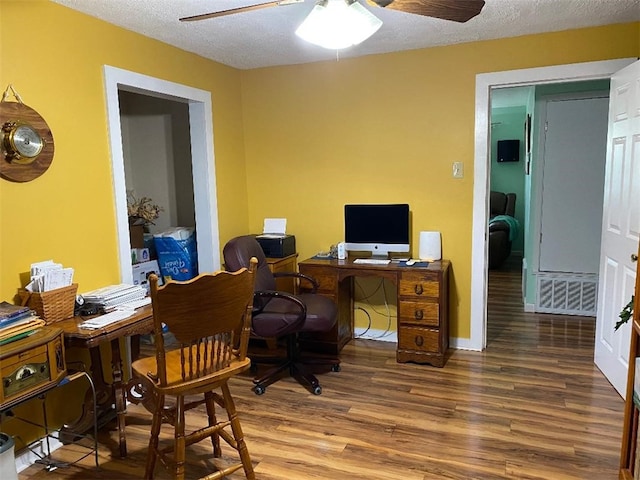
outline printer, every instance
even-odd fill
[[[260,234],[255,236],[263,250],[266,257],[277,258],[282,258],[296,253],[295,236],[287,234]]]

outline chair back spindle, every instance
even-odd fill
[[[242,361],[246,358],[250,326],[253,282],[247,282],[245,276],[253,274],[254,264],[249,268],[243,268],[233,272],[220,271],[213,274],[202,274],[190,280],[181,282],[171,281],[163,286],[158,285],[158,276],[151,275],[150,280],[152,303],[154,310],[154,335],[158,368],[157,380],[162,387],[168,385],[169,378],[179,378],[181,382],[194,381],[228,367],[234,359]],[[179,365],[167,363],[167,352],[180,349]],[[172,374],[174,370],[179,376]]]
[[[250,360],[247,356],[253,306],[254,285],[258,260],[252,257],[249,267],[232,272],[219,271],[209,274],[202,274],[188,281],[169,281],[163,286],[158,286],[158,276],[150,275],[150,283],[154,324],[155,356],[139,359],[131,365],[135,376],[140,379],[140,390],[144,391],[151,380],[149,405],[153,404],[153,414],[144,479],[152,479],[157,460],[171,471],[176,480],[186,479],[186,446],[210,437],[214,457],[222,457],[220,439],[224,441],[238,453],[240,461],[206,476],[212,480],[225,477],[242,468],[248,480],[255,480],[253,468],[233,399],[228,384],[229,379],[250,368]],[[186,430],[185,412],[201,405],[206,407],[208,423],[190,432]],[[174,426],[173,445],[161,447],[160,432],[164,421]],[[225,409],[228,420],[218,420],[215,412],[217,405]],[[186,396],[202,395],[199,400],[184,401]],[[167,396],[176,398],[173,405],[164,404]]]

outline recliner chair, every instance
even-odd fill
[[[490,191],[489,232],[489,268],[494,269],[499,268],[511,253],[512,242],[512,238],[517,232],[517,222],[515,219],[515,209],[516,193],[504,193],[496,191]]]
[[[267,386],[279,379],[285,370],[302,384],[309,386],[312,392],[317,395],[323,391],[313,372],[312,366],[324,366],[338,372],[340,368],[340,359],[332,357],[305,357],[300,352],[298,344],[298,333],[325,332],[331,330],[337,321],[337,306],[331,299],[315,293],[318,283],[310,277],[299,273],[287,272],[272,273],[268,266],[264,252],[253,234],[232,238],[223,248],[223,255],[226,269],[233,271],[248,265],[252,257],[256,257],[258,261],[256,276],[252,322],[252,335],[263,338],[286,338],[286,357],[272,357],[264,362],[277,364],[261,376],[254,379],[254,392],[259,395],[263,394]],[[290,276],[310,283],[313,287],[312,292],[295,295],[285,292],[277,291],[275,277]],[[253,363],[263,363],[262,359],[252,357]]]

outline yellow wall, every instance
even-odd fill
[[[221,239],[247,232],[247,196],[245,174],[240,75],[238,71],[103,22],[48,1],[21,1],[1,0],[0,7],[0,83],[2,91],[11,83],[25,102],[43,116],[52,130],[55,142],[55,157],[49,170],[36,180],[26,183],[14,183],[0,178],[0,300],[12,300],[32,262],[51,259],[74,268],[81,292],[120,281],[117,253],[115,219],[103,76],[103,68],[105,64],[212,92],[214,137]],[[24,18],[29,18],[30,25],[25,33]]]
[[[306,258],[343,238],[342,208],[345,203],[407,202],[412,208],[414,254],[417,255],[418,232],[422,230],[442,231],[443,256],[452,260],[451,337],[470,337],[470,308],[475,76],[479,73],[637,56],[640,52],[639,23],[450,46],[305,65],[251,70],[242,73],[244,120],[249,198],[249,219],[251,230],[258,231],[265,216],[287,217],[289,231],[295,234],[300,257]],[[451,174],[453,161],[464,161],[464,179],[454,179]],[[386,321],[381,321],[373,327],[384,329]]]
[[[102,67],[106,64],[212,92],[214,134],[221,244],[234,235],[260,231],[265,216],[287,216],[289,230],[296,234],[301,259],[326,248],[342,238],[342,205],[351,202],[409,202],[413,212],[414,244],[420,230],[441,230],[444,256],[452,261],[451,336],[469,337],[475,74],[484,72],[635,56],[640,54],[638,23],[452,46],[306,65],[238,71],[94,19],[50,2],[0,0],[0,88],[13,84],[28,105],[36,109],[47,121],[55,137],[56,156],[48,172],[30,183],[15,183],[0,179],[0,299],[12,299],[32,262],[51,258],[75,269],[81,292],[119,281],[115,224]],[[466,178],[457,181],[451,177],[451,162],[464,161]],[[27,36],[23,30],[23,18],[32,20]]]

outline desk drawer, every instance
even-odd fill
[[[435,303],[420,301],[412,301],[404,299],[398,302],[399,316],[399,321],[402,323],[411,323],[419,325],[438,327],[440,323],[439,314],[439,304]]]
[[[313,278],[319,283],[318,292],[322,292],[332,294],[334,295],[337,290],[337,275],[331,273],[324,269],[304,268],[301,264],[299,272]],[[309,290],[310,286],[309,282],[302,280],[300,286],[302,291]]]
[[[426,352],[439,352],[439,330],[415,327],[400,326],[398,334],[398,348],[404,350],[408,350]]]
[[[320,275],[311,276],[318,282],[319,287],[318,288],[318,292],[327,292],[334,293],[337,289],[337,276],[333,275],[320,274]]]
[[[439,298],[440,292],[440,284],[438,274],[433,272],[419,272],[402,272],[398,288],[398,295],[402,297],[405,296],[409,296],[430,297]]]

